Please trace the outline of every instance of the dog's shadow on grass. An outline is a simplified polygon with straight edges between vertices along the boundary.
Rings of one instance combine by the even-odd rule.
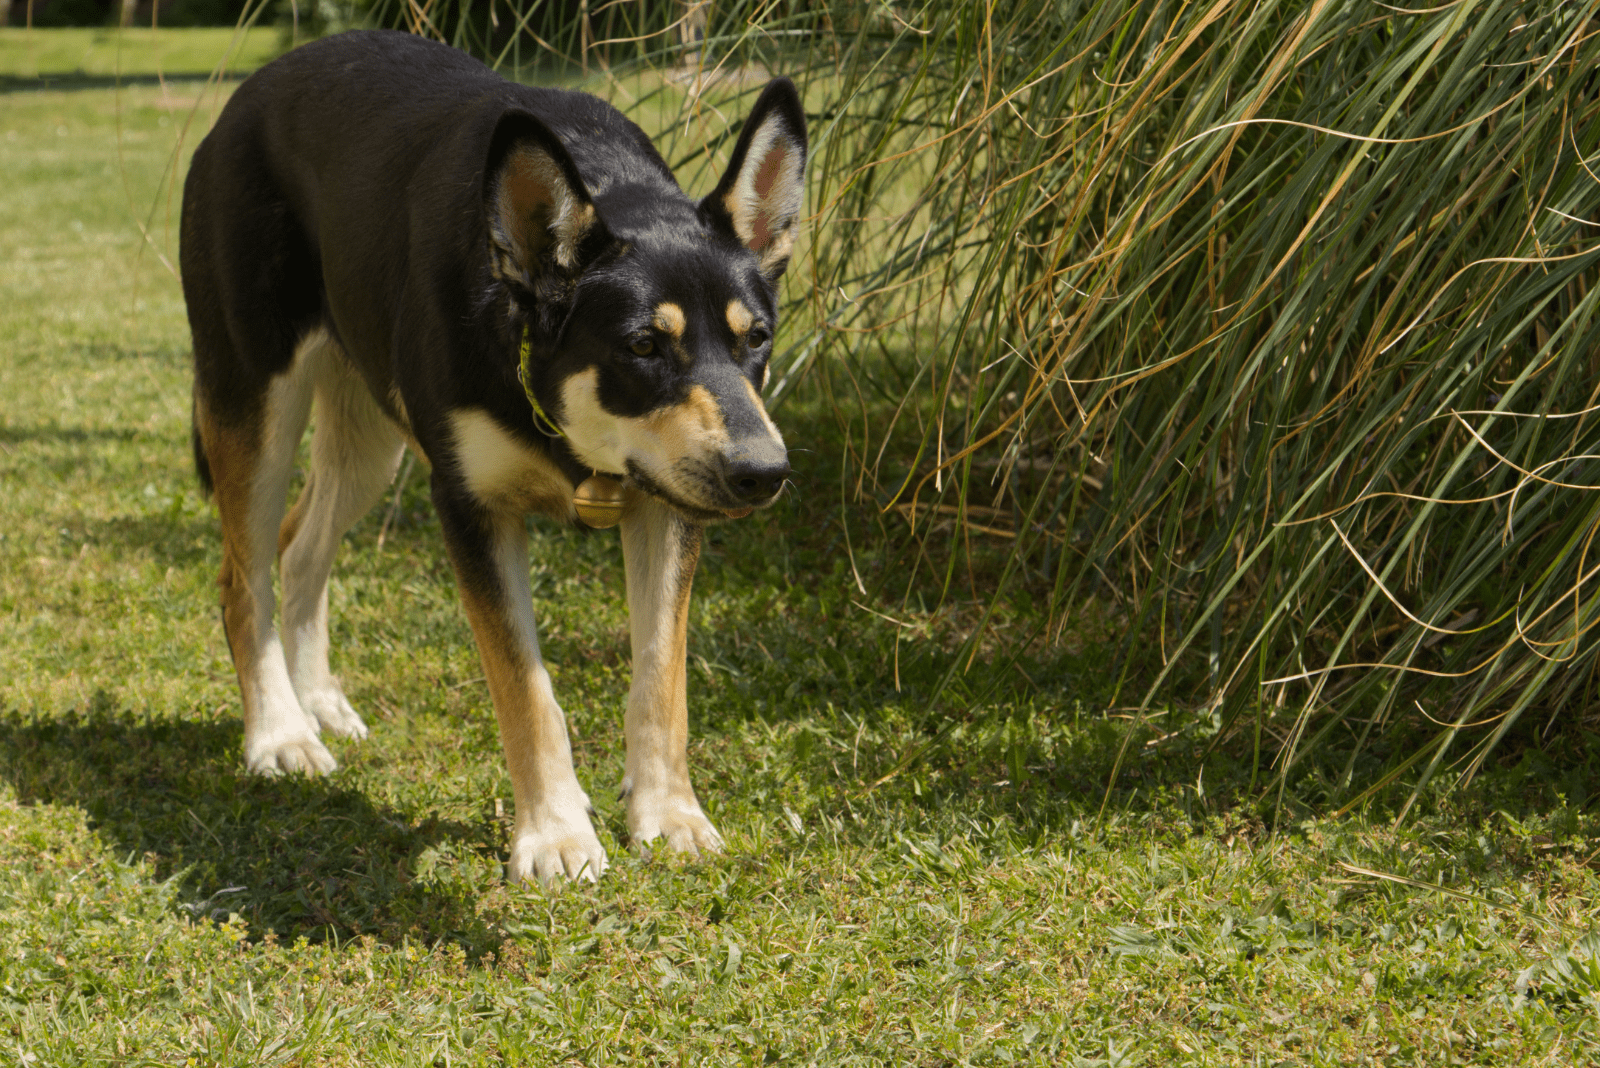
[[[385,943],[456,941],[472,960],[494,950],[504,937],[477,914],[476,905],[486,887],[425,876],[438,850],[498,855],[502,831],[489,820],[478,826],[434,819],[417,824],[328,779],[296,776],[270,779],[245,774],[239,762],[240,724],[144,717],[130,712],[96,709],[65,717],[35,718],[13,713],[0,717],[0,774],[12,783],[21,801],[82,806],[100,837],[122,858],[146,858],[159,878],[178,877],[179,901],[196,917],[223,918],[235,911],[250,924],[251,936],[345,940],[371,934]],[[492,865],[446,865],[439,870],[492,869]]]

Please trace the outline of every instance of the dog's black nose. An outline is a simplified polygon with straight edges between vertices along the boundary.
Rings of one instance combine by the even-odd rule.
[[[727,484],[737,498],[750,502],[764,501],[776,495],[792,471],[785,457],[765,458],[747,455],[728,460],[724,471]]]

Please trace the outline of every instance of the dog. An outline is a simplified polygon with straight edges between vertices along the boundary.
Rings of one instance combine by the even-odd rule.
[[[687,766],[686,612],[704,526],[773,503],[791,473],[783,440],[762,403],[777,322],[776,289],[795,245],[808,149],[802,102],[789,80],[773,79],[750,110],[721,181],[702,201],[690,201],[643,131],[592,95],[512,84],[458,50],[395,31],[362,31],[309,42],[266,65],[239,86],[196,151],[184,187],[180,240],[181,275],[194,344],[193,445],[200,482],[218,505],[223,549],[219,579],[224,630],[241,688],[245,764],[253,773],[326,773],[336,766],[319,733],[365,738],[368,730],[329,670],[327,584],[338,540],[390,485],[406,446],[428,461],[432,500],[487,679],[514,793],[509,880],[596,879],[608,863],[540,652],[530,594],[525,514],[576,523],[575,489],[596,474],[619,484],[633,670],[625,715],[628,838],[688,854],[721,851],[722,839],[698,803]],[[285,511],[296,449],[315,412],[304,493]],[[274,628],[273,551],[280,559],[282,631]]]

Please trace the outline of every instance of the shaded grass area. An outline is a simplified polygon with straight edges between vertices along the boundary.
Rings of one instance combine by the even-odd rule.
[[[242,775],[235,686],[215,607],[216,523],[188,468],[186,327],[170,260],[161,177],[185,103],[155,89],[16,96],[0,139],[0,322],[0,1017],[7,1046],[47,1064],[907,1063],[1301,1064],[1578,1063],[1594,1058],[1600,971],[1593,948],[1596,823],[1579,791],[1597,765],[1581,734],[1548,751],[1527,744],[1488,779],[1391,827],[1381,810],[1339,821],[1312,814],[1338,767],[1310,772],[1276,813],[1250,800],[1251,754],[1230,745],[1199,769],[1216,722],[1173,712],[1151,718],[1102,816],[1105,782],[1133,721],[1111,702],[1118,621],[1079,619],[1067,654],[980,657],[928,706],[957,653],[941,615],[866,599],[854,575],[904,566],[886,547],[850,556],[834,509],[839,443],[823,433],[826,398],[802,393],[784,410],[803,493],[774,511],[713,532],[697,584],[690,636],[691,766],[729,855],[696,864],[626,853],[616,798],[628,662],[617,539],[530,525],[541,636],[614,868],[598,887],[549,895],[502,885],[510,795],[485,687],[419,478],[382,505],[345,542],[332,586],[334,666],[374,731],[365,744],[334,742],[342,770],[323,780],[259,780]],[[999,622],[1021,645],[1037,622],[1019,610]]]

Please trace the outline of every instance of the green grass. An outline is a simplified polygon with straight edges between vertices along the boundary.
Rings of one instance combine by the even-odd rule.
[[[156,75],[208,75],[226,58],[228,72],[249,73],[279,53],[283,47],[280,31],[273,26],[240,31],[229,28],[176,30],[144,27],[121,29],[99,28],[31,30],[8,26],[0,29],[0,78],[60,80],[74,78],[146,77]]]
[[[627,668],[618,540],[533,524],[534,587],[547,655],[614,866],[597,888],[509,889],[500,879],[511,798],[486,691],[421,484],[414,476],[380,549],[381,508],[348,536],[332,583],[334,666],[374,733],[364,744],[333,742],[342,769],[324,780],[243,776],[235,686],[216,610],[217,522],[195,487],[187,443],[187,343],[163,174],[194,101],[203,127],[212,97],[143,88],[7,94],[0,118],[0,565],[0,1049],[28,1064],[1439,1064],[1578,1064],[1600,1059],[1600,964],[1593,941],[1600,823],[1586,805],[1600,753],[1575,731],[1542,749],[1526,739],[1468,791],[1434,792],[1397,828],[1383,804],[1340,820],[1314,811],[1340,769],[1312,767],[1275,810],[1250,795],[1251,752],[1226,744],[1199,770],[1217,723],[1168,711],[1134,735],[1106,670],[1121,634],[1114,621],[1074,623],[1068,652],[1009,658],[1041,621],[1016,607],[998,617],[994,645],[931,703],[974,605],[930,611],[870,601],[857,588],[836,519],[841,447],[821,394],[801,389],[783,412],[792,443],[805,439],[799,500],[713,533],[697,584],[691,632],[692,767],[729,854],[697,863],[625,853],[616,795]],[[882,547],[856,548],[857,567],[891,574],[906,565]],[[1109,772],[1125,739],[1133,754],[1100,816]]]

